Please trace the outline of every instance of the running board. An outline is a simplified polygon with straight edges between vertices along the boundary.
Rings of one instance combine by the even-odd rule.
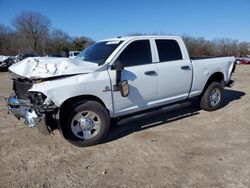
[[[171,104],[166,106],[166,105],[163,106],[150,109],[144,111],[131,114],[130,114],[123,116],[122,116],[117,119],[125,119],[133,117],[134,118],[138,118],[142,117],[146,115],[149,115],[151,113],[158,113],[162,111],[167,112],[168,112],[182,108],[183,108],[187,107],[191,105],[191,102],[189,101],[183,101],[185,102],[180,102]]]
[[[189,101],[187,101],[185,102],[172,104],[172,105],[162,107],[161,109],[167,112],[175,110],[180,108],[184,108],[190,106],[191,104],[191,102]]]

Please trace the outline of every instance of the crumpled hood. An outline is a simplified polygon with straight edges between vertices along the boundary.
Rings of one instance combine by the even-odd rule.
[[[46,78],[58,76],[76,74],[93,72],[98,69],[98,64],[88,62],[75,59],[65,58],[42,57],[31,57],[23,60],[9,67],[10,71],[23,77],[30,78]]]

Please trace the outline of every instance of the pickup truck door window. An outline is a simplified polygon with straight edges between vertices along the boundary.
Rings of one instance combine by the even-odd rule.
[[[177,42],[178,41],[172,40],[156,40],[156,43],[159,56],[159,61],[162,62],[178,60],[182,60],[183,59],[181,51],[179,46]]]
[[[124,66],[124,67],[139,66],[137,65],[151,64],[152,62],[152,58],[150,45],[149,40],[139,40],[141,41],[137,41],[133,42],[128,46],[126,48],[120,55],[118,59]]]
[[[192,78],[192,68],[191,63],[189,59],[183,59],[182,53],[179,45],[176,40],[168,39],[156,39],[155,41],[158,53],[159,59],[159,63],[157,63],[158,69],[158,96],[160,101],[164,103],[169,103],[188,98],[187,97],[191,86]]]
[[[116,60],[116,62],[119,61],[124,67],[124,71],[122,69],[121,80],[127,80],[129,85],[130,94],[126,97],[122,97],[120,91],[113,91],[113,97],[114,109],[115,113],[120,115],[125,114],[129,111],[130,112],[141,110],[145,108],[149,107],[152,102],[157,100],[157,65],[152,63],[151,45],[149,40],[138,40],[133,42],[132,42],[124,49]],[[115,70],[108,70],[111,78],[112,85],[115,85]]]

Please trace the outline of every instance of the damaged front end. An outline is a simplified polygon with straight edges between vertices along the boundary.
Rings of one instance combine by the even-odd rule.
[[[35,80],[18,78],[13,78],[13,91],[12,95],[8,98],[7,102],[8,106],[8,110],[16,117],[19,119],[25,119],[24,123],[28,125],[31,128],[36,127],[44,134],[49,134],[51,131],[51,124],[50,126],[51,121],[56,114],[58,110],[58,108],[52,101],[48,100],[44,94],[37,92],[29,92],[29,91],[35,83]]]
[[[63,58],[37,57],[33,58],[29,57],[9,67],[9,71],[12,75],[13,83],[13,93],[7,101],[9,111],[15,116],[19,119],[22,118],[29,127],[37,127],[40,132],[47,132],[57,127],[53,127],[56,123],[57,117],[57,113],[59,110],[58,103],[48,95],[48,89],[53,90],[54,85],[56,87],[58,86],[56,84],[51,86],[51,82],[80,74],[85,74],[90,73],[95,71],[99,68],[98,64],[80,60],[75,59]],[[50,88],[46,87],[47,83]]]

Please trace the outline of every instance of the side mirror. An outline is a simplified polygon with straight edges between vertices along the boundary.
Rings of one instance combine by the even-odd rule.
[[[119,61],[116,61],[114,65],[115,66],[113,66],[116,71],[116,85],[114,85],[115,89],[115,91],[120,91],[122,96],[125,97],[129,95],[129,89],[128,82],[127,80],[121,81],[121,73],[124,68],[123,64]]]
[[[117,70],[120,71],[124,69],[124,67],[122,63],[118,60],[114,63],[114,68],[117,72]]]
[[[114,65],[114,67],[116,71],[116,86],[118,86],[121,80],[121,73],[124,68],[124,67],[120,61],[116,61]]]
[[[128,82],[129,81],[125,80],[121,82],[120,83],[120,90],[122,97],[124,97],[128,96],[130,92],[129,91],[129,87]]]

